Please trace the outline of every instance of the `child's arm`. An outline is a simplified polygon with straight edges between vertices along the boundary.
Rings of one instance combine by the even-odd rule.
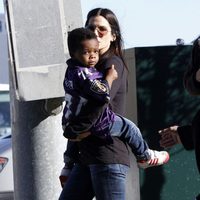
[[[105,79],[101,78],[98,77],[98,74],[89,74],[89,73],[84,76],[84,73],[83,76],[83,80],[82,84],[80,81],[83,90],[82,90],[85,95],[88,95],[88,98],[93,101],[97,101],[97,103],[99,103],[104,104],[109,102],[110,100],[110,94],[109,94],[112,84],[115,79],[117,79],[117,72],[114,68],[114,65],[112,65],[112,66],[107,72]],[[93,78],[95,76],[98,78]],[[100,72],[99,73],[100,75]]]
[[[110,90],[113,82],[113,81],[117,79],[118,78],[118,74],[114,67],[114,65],[112,65],[112,66],[109,70],[108,68],[107,74],[105,78],[105,80],[107,80]]]
[[[74,119],[69,122],[71,123],[64,127],[64,129],[63,136],[69,139],[77,139],[77,136],[79,139],[79,135],[83,134],[89,131],[90,129],[102,113],[103,107],[102,105],[98,105],[95,101],[89,101],[80,112]],[[63,115],[63,120],[62,124],[65,125],[65,118]]]
[[[101,109],[102,106],[110,101],[110,90],[112,86],[113,81],[117,79],[118,77],[118,73],[115,69],[115,67],[112,63],[111,68],[107,69],[107,72],[104,79],[100,72],[99,73],[97,70],[95,74],[89,73],[85,74],[85,77],[83,73],[82,79],[79,83],[82,87],[81,89],[84,95],[86,95],[86,97],[90,103],[88,103],[92,106],[86,107],[88,108],[84,110],[90,110],[90,114],[94,112],[94,106],[96,109],[96,113],[100,113]],[[96,119],[97,117],[96,115],[96,117],[94,116]]]

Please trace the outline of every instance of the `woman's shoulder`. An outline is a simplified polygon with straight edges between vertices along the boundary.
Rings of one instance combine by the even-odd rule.
[[[110,56],[108,59],[107,57],[107,62],[115,62],[119,64],[123,65],[123,62],[121,58],[120,57],[116,55],[114,55]]]
[[[119,73],[120,71],[120,73],[124,71],[125,66],[122,60],[119,56],[113,55],[106,59],[105,65],[105,69],[107,69],[111,67],[113,64],[115,68],[118,72]]]

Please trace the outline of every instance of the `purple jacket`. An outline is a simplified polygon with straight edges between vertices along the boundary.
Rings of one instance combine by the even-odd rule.
[[[62,124],[65,128],[64,135],[67,138],[75,139],[78,135],[89,130],[93,133],[100,136],[104,137],[108,135],[109,131],[108,130],[110,125],[114,119],[114,114],[109,107],[108,104],[110,100],[109,91],[109,87],[107,81],[103,79],[103,75],[98,71],[94,68],[88,68],[83,66],[75,60],[69,59],[67,62],[68,66],[63,84],[65,91],[65,98],[66,104],[63,111]]]

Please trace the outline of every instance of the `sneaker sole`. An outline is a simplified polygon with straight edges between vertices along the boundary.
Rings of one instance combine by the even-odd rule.
[[[160,166],[167,163],[168,162],[170,158],[169,153],[167,153],[166,158],[162,163],[158,164],[156,163],[158,162],[147,163],[149,164],[144,163],[146,164],[140,163],[138,161],[138,167],[144,169],[151,167],[155,167]]]

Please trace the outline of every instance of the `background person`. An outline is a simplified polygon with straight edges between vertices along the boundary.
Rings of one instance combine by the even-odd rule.
[[[195,153],[197,165],[200,174],[200,110],[199,110],[193,119],[191,124],[183,126],[179,126],[175,125],[164,129],[159,131],[161,135],[160,145],[165,148],[167,148],[171,147],[176,144],[182,144],[186,150],[195,150]],[[192,95],[200,95],[200,37],[198,37],[194,42],[193,44],[192,55],[191,63],[188,68],[185,74],[184,79],[184,85],[188,92]],[[200,194],[195,199],[200,200]]]

